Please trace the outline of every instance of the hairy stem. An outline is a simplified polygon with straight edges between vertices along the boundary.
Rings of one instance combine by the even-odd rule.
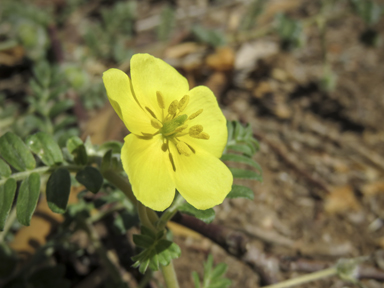
[[[169,265],[165,266],[161,266],[161,270],[165,280],[167,287],[168,288],[179,288],[179,286],[176,274],[174,268],[172,260]]]
[[[320,279],[335,275],[337,274],[337,269],[334,267],[323,270],[291,279],[275,284],[262,287],[263,288],[284,288],[298,285],[300,284],[309,282]]]

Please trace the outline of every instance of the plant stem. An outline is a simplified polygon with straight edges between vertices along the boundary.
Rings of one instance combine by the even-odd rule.
[[[124,193],[130,201],[135,205],[137,201],[136,198],[133,194],[131,187],[129,183],[126,179],[116,172],[111,170],[109,170],[103,172],[103,177],[110,182]]]
[[[324,278],[338,274],[337,273],[337,269],[334,267],[323,270],[291,279],[275,284],[261,287],[264,288],[284,288],[298,285],[303,283],[310,282],[315,280]]]
[[[141,224],[146,227],[149,228],[155,232],[157,232],[157,230],[154,225],[150,220],[147,213],[147,207],[144,206],[141,202],[137,201],[137,209]]]
[[[164,229],[168,221],[177,213],[178,209],[179,206],[184,203],[185,200],[184,199],[179,193],[176,197],[176,198],[170,207],[165,211],[156,225],[158,230],[160,230]]]
[[[7,178],[0,180],[0,185],[3,185],[9,178],[13,178],[17,181],[22,180],[26,178],[31,174],[34,173],[43,174],[49,172],[50,172],[56,169],[56,167],[52,167],[45,166],[37,168],[36,168],[32,170],[25,171],[13,174]],[[76,172],[81,170],[84,166],[74,165],[61,165],[63,166],[59,166],[67,169],[72,172]]]
[[[161,266],[161,270],[165,280],[167,288],[179,288],[179,286],[176,274],[174,268],[172,260],[167,266]]]
[[[2,232],[0,232],[0,245],[4,240],[4,239],[9,230],[12,226],[12,225],[16,219],[16,209],[17,208],[13,207],[6,223]]]

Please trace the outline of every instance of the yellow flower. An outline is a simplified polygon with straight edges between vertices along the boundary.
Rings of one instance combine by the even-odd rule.
[[[162,211],[169,207],[175,197],[175,188],[195,208],[204,210],[220,204],[231,190],[233,179],[231,172],[219,159],[227,142],[227,134],[226,121],[211,90],[204,86],[199,86],[189,90],[188,81],[172,67],[163,61],[148,54],[135,54],[131,60],[131,79],[123,72],[117,69],[110,69],[104,73],[103,78],[109,100],[114,109],[131,133],[124,138],[125,142],[121,152],[122,163],[131,183],[133,192],[138,200],[146,206],[158,211]]]

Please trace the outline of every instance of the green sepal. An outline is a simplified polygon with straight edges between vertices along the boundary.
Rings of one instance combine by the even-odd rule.
[[[260,174],[250,170],[246,170],[237,168],[229,167],[229,169],[232,173],[234,178],[254,180],[262,182],[262,177]]]
[[[66,145],[69,152],[73,155],[75,163],[81,165],[86,165],[88,161],[88,157],[85,146],[83,142],[79,137],[76,136],[69,138]]]
[[[3,176],[5,178],[9,177],[12,173],[10,166],[3,160],[0,157],[0,180]]]
[[[193,216],[201,220],[206,223],[210,223],[214,220],[215,216],[215,211],[211,208],[210,208],[206,210],[201,210],[197,209],[188,203],[183,203],[183,204],[178,207],[180,208],[178,208],[180,212]]]
[[[0,154],[4,159],[8,163],[17,170],[20,171],[31,170],[35,168],[36,163],[34,158],[32,154],[22,140],[18,136],[11,132],[7,132],[2,136],[0,138]]]
[[[254,199],[254,194],[252,190],[252,189],[249,188],[241,185],[234,185],[233,184],[232,189],[228,195],[227,194],[226,198],[234,199],[232,198],[244,198],[252,200]]]
[[[67,210],[67,205],[69,197],[71,185],[71,180],[69,171],[62,167],[55,170],[50,176],[47,183],[46,191],[46,195],[49,208],[54,212],[62,214]]]
[[[27,144],[33,153],[34,153],[41,159],[44,164],[48,166],[52,166],[63,162],[63,156],[60,148],[52,136],[43,132],[39,132],[27,138]]]
[[[155,271],[159,270],[160,266],[161,265],[165,266],[169,264],[171,260],[180,257],[181,251],[178,245],[168,240],[164,239],[164,232],[155,233],[151,230],[145,226],[141,226],[141,230],[142,234],[138,235],[133,235],[133,240],[136,245],[145,249],[131,259],[136,262],[132,266],[136,268],[139,267],[140,274],[141,272],[143,275],[149,266],[151,270]]]
[[[29,226],[32,215],[36,208],[37,203],[39,198],[40,190],[40,175],[34,172],[30,174],[27,178],[23,180],[20,186],[16,205],[17,219],[22,225]]]
[[[7,218],[12,206],[15,195],[17,185],[16,184],[16,180],[12,178],[10,178],[2,185],[0,185],[0,231],[3,231],[6,221]]]
[[[103,177],[99,171],[99,170],[95,168],[90,166],[87,166],[82,170],[76,173],[76,180],[81,184],[85,186],[87,190],[88,190],[95,194],[99,191],[103,183]]]

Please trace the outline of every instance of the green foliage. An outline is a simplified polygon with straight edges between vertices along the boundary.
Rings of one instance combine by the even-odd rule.
[[[192,276],[195,288],[225,288],[230,287],[231,283],[229,279],[222,277],[226,273],[228,266],[224,263],[220,263],[215,267],[213,267],[213,257],[210,253],[207,260],[204,264],[204,273],[203,280],[202,284],[196,271],[192,272]]]
[[[135,262],[132,266],[136,268],[139,267],[139,271],[144,274],[148,267],[152,270],[155,271],[159,270],[160,265],[165,266],[169,264],[171,260],[180,257],[181,251],[178,245],[168,240],[164,239],[164,230],[156,233],[144,226],[141,226],[141,234],[137,235],[133,235],[133,240],[136,245],[144,249],[142,252],[131,258]]]
[[[166,5],[163,9],[160,16],[160,23],[157,28],[156,30],[157,36],[159,40],[164,41],[168,39],[171,32],[174,26],[175,22],[175,13],[174,9],[170,6]]]
[[[87,152],[85,146],[83,142],[79,137],[75,136],[68,139],[67,144],[66,146],[68,151],[73,157],[74,164],[75,163],[81,165],[86,165],[88,162],[88,157]]]
[[[12,174],[11,168],[10,167],[5,161],[0,158],[0,180],[3,177],[7,178],[8,177]]]
[[[367,25],[371,26],[379,22],[380,19],[383,13],[383,7],[376,3],[375,1],[371,0],[350,0],[354,9],[355,13],[361,17],[365,22]]]
[[[266,0],[253,0],[249,6],[245,15],[242,20],[241,24],[241,28],[247,30],[248,30],[255,26],[255,23],[264,10],[264,6],[266,2]]]
[[[237,198],[245,198],[251,200],[255,199],[254,198],[254,194],[252,190],[252,189],[249,188],[244,186],[238,185],[234,185],[233,184],[232,189],[228,195],[227,194],[227,198],[232,198],[230,199]]]
[[[97,193],[100,189],[103,183],[103,178],[101,174],[98,169],[95,168],[90,166],[87,166],[82,170],[76,173],[76,180],[80,183],[85,186],[87,190],[91,191],[93,193]]]
[[[35,134],[28,137],[26,142],[32,152],[36,154],[42,161],[45,165],[49,166],[53,166],[59,164],[63,162],[63,157],[61,149],[51,135],[43,132],[39,132]]]
[[[287,16],[283,14],[277,14],[275,19],[276,23],[276,29],[281,39],[281,45],[284,50],[288,50],[299,47],[303,46],[304,42],[304,36],[302,24],[300,21],[292,19]]]
[[[22,140],[18,136],[11,132],[8,132],[0,137],[0,156],[18,171],[22,171],[34,169],[36,164],[35,160],[32,154]]]
[[[64,213],[66,210],[70,192],[71,184],[70,174],[68,170],[64,168],[58,168],[51,174],[48,180],[46,190],[46,194],[48,205],[51,210],[56,213]]]
[[[228,162],[245,164],[258,171],[254,171],[247,169],[234,168],[230,167],[230,169],[234,177],[234,178],[255,180],[262,181],[262,171],[260,165],[251,158],[257,152],[259,148],[259,144],[257,140],[253,138],[253,134],[252,129],[250,125],[243,127],[240,122],[234,121],[227,121],[228,135],[228,142],[225,151],[221,158],[222,161],[228,161]],[[228,151],[238,152],[239,154],[228,153]],[[232,198],[235,194],[232,194]]]
[[[16,208],[17,214],[17,219],[22,225],[29,226],[31,218],[36,207],[40,192],[40,175],[34,172],[30,174],[27,178],[22,181],[19,190],[19,194],[17,200]]]
[[[222,46],[226,44],[226,41],[224,35],[220,32],[216,30],[211,30],[199,25],[196,25],[192,26],[191,31],[192,35],[196,38],[196,40],[200,42],[211,46],[214,47]]]
[[[136,3],[132,0],[127,2],[117,2],[111,8],[101,10],[102,19],[103,19],[102,23],[89,23],[88,28],[84,36],[85,41],[94,56],[100,58],[111,58],[117,62],[122,62],[130,58],[133,54],[132,50],[127,48],[127,42],[132,37],[136,12]]]
[[[193,216],[201,220],[206,223],[210,223],[214,220],[215,216],[215,212],[212,208],[205,210],[199,210],[194,207],[188,203],[184,203],[178,208],[180,212]]]
[[[0,231],[4,230],[5,223],[12,206],[15,195],[16,189],[16,182],[14,179],[10,178],[2,185],[0,185]]]

